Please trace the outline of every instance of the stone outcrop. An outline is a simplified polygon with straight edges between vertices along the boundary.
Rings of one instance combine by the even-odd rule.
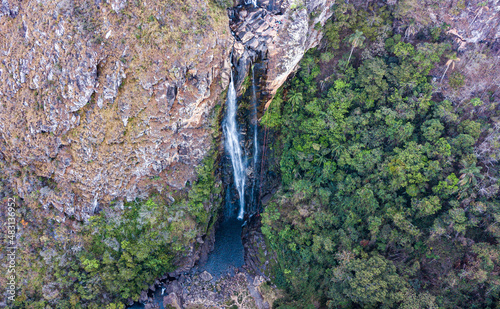
[[[331,0],[310,1],[276,0],[257,1],[258,7],[246,6],[239,6],[234,8],[231,13],[231,27],[237,39],[234,50],[237,61],[239,86],[243,81],[250,63],[260,58],[266,62],[267,66],[266,80],[262,92],[267,95],[268,103],[277,90],[285,81],[289,75],[295,68],[307,50],[316,46],[322,38],[322,34],[317,25],[323,26],[332,13],[331,7],[335,1]]]
[[[165,290],[163,301],[164,306],[170,305],[174,308],[198,308],[202,306],[206,308],[236,308],[248,308],[269,309],[270,307],[261,294],[259,287],[263,285],[264,281],[261,277],[252,277],[245,270],[237,272],[234,276],[225,276],[217,280],[206,280],[207,275],[211,277],[210,273],[192,274],[183,275],[168,284]],[[151,304],[154,305],[155,301],[151,298]]]
[[[20,197],[47,208],[51,206],[81,221],[114,199],[124,197],[129,200],[146,195],[151,189],[162,190],[167,185],[177,190],[196,177],[195,169],[210,148],[212,137],[210,115],[221,93],[228,85],[229,69],[228,58],[233,41],[228,25],[227,12],[211,1],[185,1],[179,4],[165,4],[160,1],[146,4],[123,1],[102,2],[45,0],[39,3],[24,3],[7,0],[0,5],[0,134],[0,148],[4,162],[3,170]]]

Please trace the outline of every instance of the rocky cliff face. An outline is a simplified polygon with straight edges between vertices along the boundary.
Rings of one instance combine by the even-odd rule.
[[[48,1],[26,4],[4,0],[0,12],[0,93],[3,102],[0,106],[2,167],[11,185],[20,197],[33,206],[41,203],[45,209],[51,206],[82,221],[114,199],[124,197],[129,200],[146,195],[151,189],[164,190],[165,184],[176,189],[195,179],[195,169],[211,145],[210,115],[216,100],[227,85],[229,74],[229,56],[234,43],[226,11],[210,1],[176,3],[161,1],[146,4],[115,1],[105,3],[85,1]],[[292,71],[305,52],[319,42],[322,34],[313,28],[318,23],[323,24],[331,14],[330,7],[334,1],[326,0],[297,5],[294,1],[267,1],[258,1],[258,7],[240,5],[232,10],[233,21],[232,27],[238,41],[234,46],[240,77],[245,77],[250,61],[262,56],[267,62],[267,77],[264,92],[271,96]]]
[[[112,1],[107,3],[84,1],[45,1],[34,3],[3,1],[0,10],[0,84],[1,148],[4,172],[20,197],[47,208],[51,205],[70,216],[84,220],[99,207],[116,198],[126,197],[129,201],[153,188],[161,191],[165,184],[178,189],[195,178],[195,169],[210,147],[212,136],[209,117],[216,100],[227,85],[229,67],[227,62],[233,39],[229,30],[226,10],[209,1],[155,1],[151,3]]]
[[[237,41],[235,45],[235,56],[237,60],[240,86],[251,62],[260,58],[267,63],[266,81],[262,92],[267,95],[268,103],[277,90],[284,82],[297,65],[307,50],[318,45],[322,37],[321,31],[319,31],[333,12],[331,8],[335,1],[331,0],[309,1],[266,0],[257,2],[259,7],[247,6],[239,6],[234,8],[230,14],[232,18],[231,27],[235,34]]]

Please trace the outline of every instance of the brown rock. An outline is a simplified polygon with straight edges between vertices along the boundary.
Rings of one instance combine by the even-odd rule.
[[[182,4],[194,8],[188,12],[180,11],[172,19],[160,2],[151,2],[144,8],[139,8],[131,1],[119,0],[94,5],[93,2],[71,1],[64,2],[48,0],[43,6],[27,4],[22,6],[12,5],[13,1],[3,1],[0,11],[0,83],[0,121],[0,145],[9,169],[27,172],[17,179],[10,179],[20,197],[24,198],[34,191],[42,190],[38,177],[51,178],[56,185],[45,190],[38,200],[46,207],[51,206],[80,220],[86,219],[99,207],[105,207],[111,200],[124,197],[129,200],[166,185],[178,189],[196,178],[195,170],[210,148],[212,138],[209,117],[213,107],[229,80],[229,65],[228,58],[233,39],[228,28],[228,18],[225,10],[215,11],[208,8],[209,3],[190,0]],[[199,12],[209,12],[206,23],[200,24],[196,17]],[[161,176],[156,182],[149,180],[156,176]]]
[[[173,292],[163,298],[163,303],[164,307],[168,307],[166,306],[169,305],[177,309],[181,309],[183,308],[182,303],[180,299],[177,295],[177,294]]]
[[[265,88],[261,91],[268,94],[269,102],[265,105],[267,107],[272,97],[296,66],[306,51],[319,43],[323,34],[313,28],[317,23],[324,24],[333,12],[329,9],[335,1],[331,0],[309,1],[305,7],[300,9],[292,9],[293,1],[287,1],[281,0],[271,5],[265,1],[261,3],[261,7],[249,13],[245,9],[235,10],[239,17],[239,23],[230,25],[247,49],[238,48],[234,51],[241,67],[238,73],[239,88],[242,83],[247,72],[246,68],[252,60],[267,54],[267,78],[265,82]],[[311,20],[312,15],[317,16]]]
[[[202,280],[206,282],[212,280],[213,278],[213,277],[209,272],[205,271],[203,271],[200,275],[200,277]]]

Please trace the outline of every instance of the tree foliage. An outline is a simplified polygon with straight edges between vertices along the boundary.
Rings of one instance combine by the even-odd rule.
[[[286,305],[302,308],[315,301],[333,308],[397,308],[466,308],[494,303],[499,297],[498,255],[481,259],[460,241],[470,237],[492,252],[496,248],[498,233],[492,215],[500,210],[500,204],[494,197],[478,194],[480,188],[489,185],[474,154],[474,147],[481,139],[484,123],[472,119],[464,120],[465,114],[453,107],[451,102],[435,96],[429,75],[433,67],[443,59],[450,46],[443,43],[406,43],[399,36],[385,42],[387,56],[373,56],[346,70],[339,64],[327,83],[317,76],[324,76],[320,67],[321,51],[310,51],[301,62],[301,69],[281,90],[266,112],[264,124],[274,128],[280,138],[276,140],[276,148],[283,148],[279,162],[282,186],[262,215],[263,231],[277,255],[279,266],[277,282],[288,290],[294,301]],[[340,29],[350,29],[359,21],[352,16],[336,15],[335,20],[327,23],[326,36],[331,45],[340,44]],[[358,45],[356,39],[362,32],[355,30],[350,37],[351,49]],[[432,272],[441,272],[439,279],[428,277]],[[338,5],[336,10],[349,9],[347,5]],[[446,266],[446,261],[454,261],[455,267]],[[450,281],[457,282],[444,288]]]

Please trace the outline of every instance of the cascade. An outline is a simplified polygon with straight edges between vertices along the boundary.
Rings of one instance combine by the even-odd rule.
[[[225,138],[225,147],[230,156],[233,169],[234,179],[234,183],[239,195],[239,204],[238,219],[242,221],[245,211],[245,193],[246,171],[246,159],[240,144],[240,136],[236,119],[237,107],[236,93],[232,73],[231,75],[231,81],[228,89],[227,98],[227,112],[223,127]]]

